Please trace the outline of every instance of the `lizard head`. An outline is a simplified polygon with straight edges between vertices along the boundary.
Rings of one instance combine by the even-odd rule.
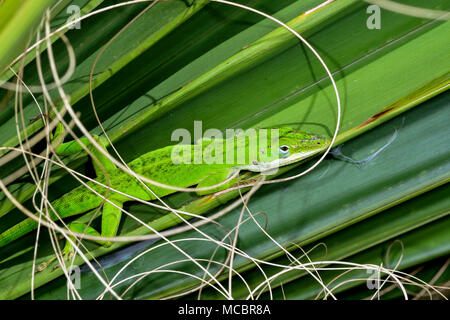
[[[316,135],[296,130],[290,127],[280,127],[277,134],[270,133],[270,136],[268,140],[267,148],[259,148],[258,161],[254,161],[248,165],[243,167],[248,170],[255,171],[264,171],[294,163],[300,161],[316,154],[326,149],[330,143],[330,139]]]
[[[280,163],[280,166],[290,164],[301,160],[318,153],[328,147],[331,139],[295,130],[289,127],[279,127],[278,155]]]

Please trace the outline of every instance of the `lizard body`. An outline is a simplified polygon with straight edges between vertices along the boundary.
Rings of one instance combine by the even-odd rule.
[[[302,160],[323,150],[329,145],[329,139],[297,131],[288,127],[281,127],[274,136],[271,132],[266,136],[268,143],[263,145],[260,138],[260,129],[253,129],[254,135],[243,134],[226,139],[205,139],[198,141],[196,145],[181,145],[169,146],[146,153],[128,163],[129,168],[140,175],[163,184],[182,188],[194,186],[201,188],[216,185],[226,180],[238,170],[261,172]],[[110,183],[111,188],[148,202],[157,198],[133,176],[118,168],[95,148],[90,148],[101,164],[102,168],[94,163],[97,176],[95,180],[105,185]],[[51,203],[61,219],[81,214],[99,207],[104,200],[82,184]],[[115,236],[120,222],[121,210],[105,201],[102,210],[102,236],[111,237]],[[38,225],[33,219],[28,218],[0,234],[0,248],[36,229]],[[121,208],[124,203],[133,199],[111,190],[107,194],[107,189],[91,181],[86,184]],[[81,150],[79,143],[74,141],[59,145],[57,154],[70,154]],[[90,227],[74,222],[69,226],[72,231],[96,235],[100,235],[97,231]],[[152,185],[146,184],[158,197],[163,197],[177,191]],[[236,184],[237,179],[233,179],[223,185],[197,194],[208,194],[226,189]],[[73,248],[66,244],[65,254],[73,253]],[[51,220],[57,220],[57,215],[51,212]],[[100,244],[108,246],[110,242],[99,242]],[[88,146],[85,138],[81,141]],[[104,176],[105,170],[108,177]],[[96,137],[97,141],[103,141]]]

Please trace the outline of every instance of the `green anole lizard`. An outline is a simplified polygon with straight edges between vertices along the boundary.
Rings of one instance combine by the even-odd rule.
[[[128,163],[129,168],[139,175],[166,185],[182,188],[193,186],[200,188],[212,187],[225,181],[238,171],[245,170],[256,172],[263,172],[299,161],[318,153],[328,147],[330,140],[325,138],[295,130],[289,127],[281,127],[275,132],[265,129],[251,129],[253,134],[243,134],[225,139],[203,139],[198,141],[196,145],[169,146],[146,153]],[[97,176],[95,180],[116,190],[142,200],[149,201],[174,193],[176,190],[164,188],[147,183],[153,194],[135,177],[117,167],[99,151],[91,145],[89,149],[101,164],[93,162],[95,171]],[[76,221],[68,225],[71,231],[105,237],[112,237],[116,236],[121,217],[123,203],[133,199],[112,190],[107,191],[105,187],[90,181],[87,185],[117,206],[107,202],[103,202],[102,213],[101,234],[96,230]],[[82,185],[52,202],[52,206],[58,215],[51,213],[52,221],[81,214],[100,207],[104,199]],[[0,248],[36,229],[38,224],[35,220],[28,218],[0,234]],[[83,150],[78,141],[71,141],[58,146],[56,153],[60,155],[68,155]],[[238,182],[237,177],[222,185],[205,191],[198,191],[199,195],[210,194],[230,188]],[[69,259],[75,251],[67,241],[63,251],[64,258]],[[94,136],[106,151],[105,140]],[[110,246],[110,241],[98,241],[99,245]],[[89,146],[89,139],[80,139],[85,146]],[[261,137],[265,138],[266,142],[262,141]],[[263,135],[261,130],[266,130]]]

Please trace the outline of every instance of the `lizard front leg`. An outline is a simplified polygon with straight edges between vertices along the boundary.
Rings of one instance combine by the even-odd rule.
[[[228,168],[218,169],[206,176],[197,186],[197,188],[204,188],[216,185],[221,183],[225,181],[236,172],[235,169],[226,167]],[[202,191],[197,192],[198,195],[205,195],[215,193],[227,189],[236,185],[238,181],[237,176],[229,181],[222,185],[208,190]]]

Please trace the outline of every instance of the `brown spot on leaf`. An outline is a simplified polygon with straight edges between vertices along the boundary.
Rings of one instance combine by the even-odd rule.
[[[364,127],[365,126],[376,120],[382,116],[388,113],[394,109],[395,108],[391,107],[378,113],[371,117],[360,125],[358,128]]]

